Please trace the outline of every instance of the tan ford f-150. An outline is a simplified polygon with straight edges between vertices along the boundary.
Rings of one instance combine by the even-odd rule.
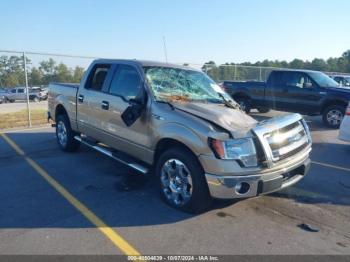
[[[76,151],[82,143],[142,173],[153,173],[159,181],[159,189],[165,201],[172,206],[188,212],[199,212],[209,208],[212,198],[232,199],[253,197],[279,190],[294,184],[304,177],[308,171],[310,163],[311,137],[306,123],[298,113],[273,118],[259,123],[242,111],[234,100],[203,72],[184,66],[145,61],[129,60],[112,60],[100,59],[93,62],[83,76],[80,85],[54,83],[49,86],[49,117],[55,122],[58,145],[65,151]]]

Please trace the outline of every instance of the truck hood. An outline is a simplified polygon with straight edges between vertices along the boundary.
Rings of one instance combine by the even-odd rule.
[[[238,138],[245,137],[252,127],[256,127],[257,121],[240,110],[236,109],[229,108],[222,104],[193,103],[173,103],[174,107],[180,110],[203,119],[220,126],[230,132],[234,138]]]
[[[338,92],[344,92],[346,94],[350,94],[350,89],[349,87],[345,87],[340,86],[336,87],[328,87],[325,89]]]

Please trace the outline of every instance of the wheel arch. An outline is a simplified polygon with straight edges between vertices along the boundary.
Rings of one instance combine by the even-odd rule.
[[[328,109],[328,107],[333,105],[344,106],[344,108],[346,108],[348,104],[348,102],[343,101],[345,100],[337,99],[333,99],[329,100],[326,100],[323,104],[321,108],[321,113],[322,115],[327,107]]]
[[[198,159],[198,157],[190,147],[184,143],[179,141],[179,140],[172,138],[162,138],[157,142],[153,159],[153,164],[156,165],[157,161],[162,153],[171,148],[179,148],[187,151],[187,152],[191,154],[197,159],[198,163],[203,170],[203,167]]]

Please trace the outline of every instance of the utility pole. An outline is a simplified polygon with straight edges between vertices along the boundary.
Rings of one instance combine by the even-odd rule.
[[[28,117],[28,122],[30,128],[32,125],[31,120],[31,116],[29,100],[29,90],[28,83],[27,68],[25,52],[23,52],[24,71],[25,77],[26,96],[27,107]]]

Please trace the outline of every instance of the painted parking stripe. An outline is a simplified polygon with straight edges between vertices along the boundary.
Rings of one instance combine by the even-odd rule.
[[[326,167],[332,168],[344,171],[350,172],[350,168],[347,168],[335,165],[324,163],[315,161],[311,161],[311,163]]]
[[[133,255],[137,256],[141,254],[130,244],[114,230],[110,227],[104,222],[81,202],[77,199],[71,194],[60,184],[52,177],[40,166],[33,160],[28,156],[25,153],[15,142],[4,133],[0,133],[0,136],[15,150],[18,155],[22,156],[31,167],[43,178],[74,207],[93,224],[118,248],[126,255]]]

